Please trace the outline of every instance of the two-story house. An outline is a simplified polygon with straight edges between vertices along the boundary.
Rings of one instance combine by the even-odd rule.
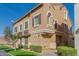
[[[50,3],[42,3],[40,4],[39,4],[35,7],[32,9],[18,20],[14,22],[13,27],[13,31],[14,29],[13,33],[16,34],[18,33],[26,36],[29,36],[27,40],[25,39],[22,40],[23,45],[24,44],[27,43],[29,45],[35,45],[42,46],[42,50],[44,51],[45,50],[54,50],[52,51],[56,50],[56,47],[65,44],[63,45],[68,45],[72,38],[71,35],[72,37],[72,29],[71,31],[72,27],[72,23],[68,15],[68,11],[66,7],[62,4]],[[19,42],[16,43],[19,44]]]

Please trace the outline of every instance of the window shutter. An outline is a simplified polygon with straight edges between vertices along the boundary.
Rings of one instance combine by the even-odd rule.
[[[34,28],[34,18],[32,18],[32,25]]]
[[[39,24],[41,24],[41,14],[39,14]]]

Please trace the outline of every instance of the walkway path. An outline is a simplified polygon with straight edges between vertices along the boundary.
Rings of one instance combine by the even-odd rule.
[[[45,50],[47,51],[43,51],[40,55],[41,56],[57,56],[57,55],[54,51],[50,50]]]
[[[4,50],[0,50],[0,56],[9,56],[9,54],[7,54]]]

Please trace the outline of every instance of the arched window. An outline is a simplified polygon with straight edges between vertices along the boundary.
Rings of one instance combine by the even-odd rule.
[[[64,10],[64,20],[67,20],[68,14],[66,10]]]
[[[47,18],[47,24],[51,24],[51,13],[48,13]]]

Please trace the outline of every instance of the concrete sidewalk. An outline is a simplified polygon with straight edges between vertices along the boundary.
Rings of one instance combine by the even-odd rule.
[[[3,50],[0,50],[0,56],[8,56],[10,55]]]

